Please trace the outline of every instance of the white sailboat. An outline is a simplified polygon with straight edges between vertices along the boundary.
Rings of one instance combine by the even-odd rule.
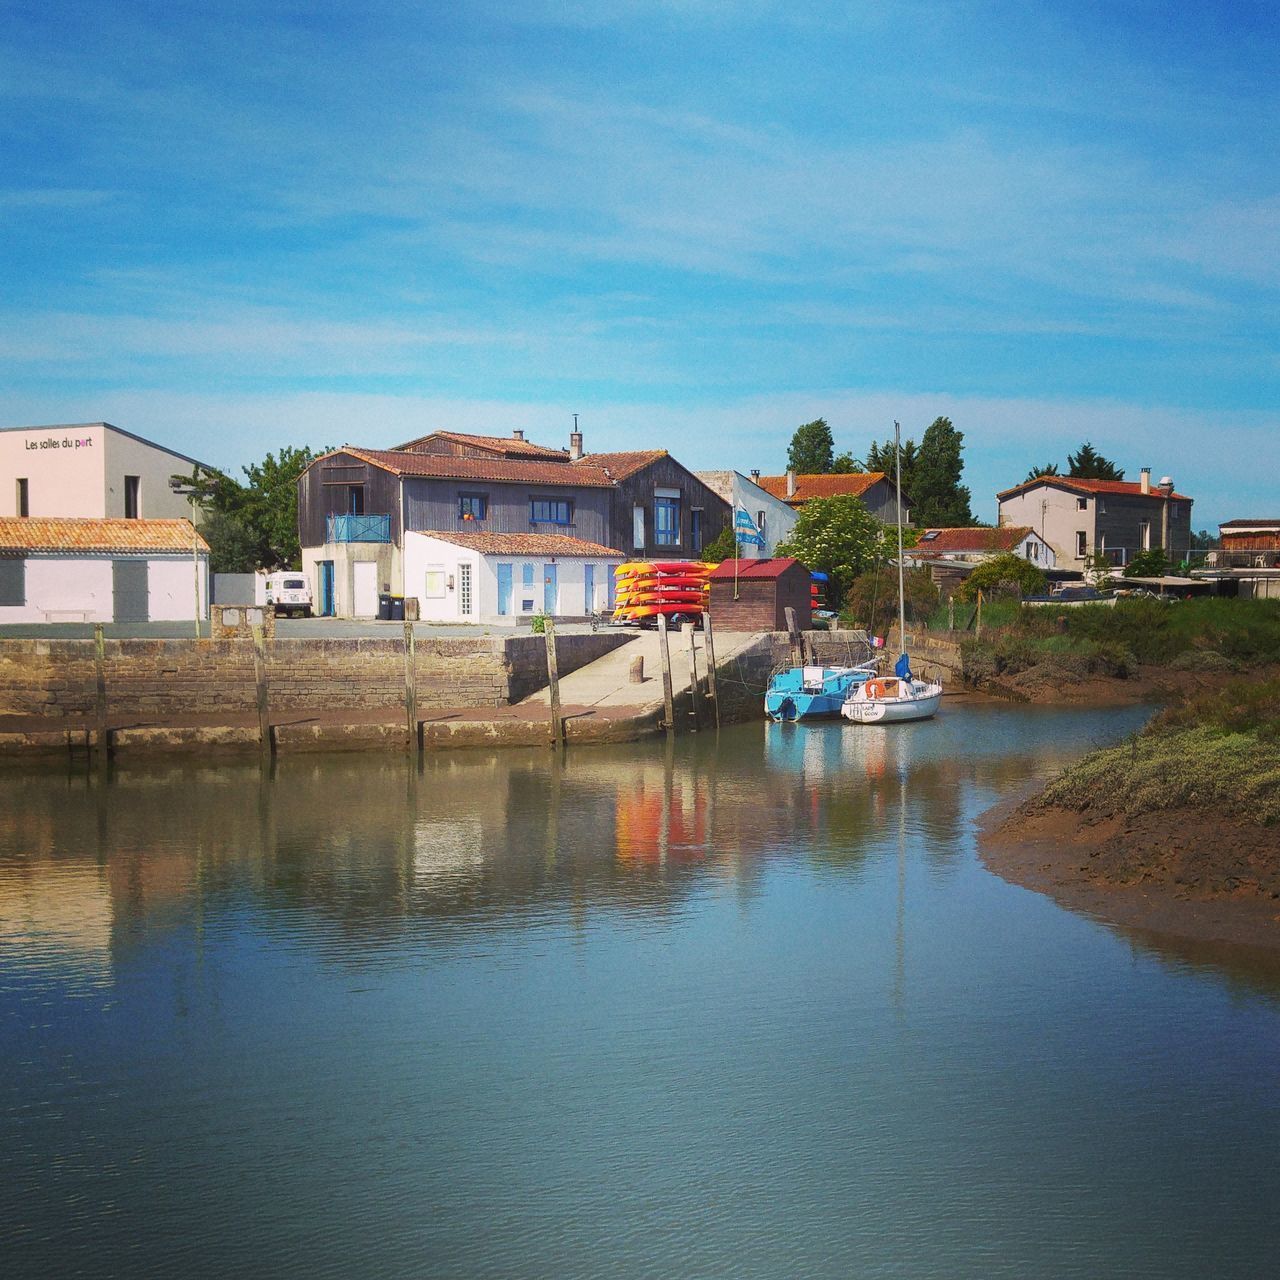
[[[900,427],[895,420],[899,621],[899,633],[904,645],[892,675],[866,680],[853,689],[841,707],[841,716],[853,722],[866,724],[899,722],[930,718],[937,712],[942,694],[942,684],[915,679],[911,672],[909,658],[905,650],[905,602],[902,523]]]

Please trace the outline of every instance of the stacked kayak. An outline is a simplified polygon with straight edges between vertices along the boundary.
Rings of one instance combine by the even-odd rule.
[[[620,564],[615,571],[615,601],[614,622],[642,622],[661,615],[693,619],[705,613],[710,588],[708,578],[715,565],[692,561],[653,562],[637,561]]]

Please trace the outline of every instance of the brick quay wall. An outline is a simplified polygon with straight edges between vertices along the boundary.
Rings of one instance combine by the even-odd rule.
[[[255,654],[251,640],[129,640],[105,640],[103,668],[110,718],[250,714],[256,709]],[[405,695],[405,646],[401,636],[392,638],[270,639],[264,642],[265,672],[273,711],[299,712],[402,707]],[[545,641],[539,636],[415,638],[415,670],[418,707],[501,707],[517,701],[547,684]],[[93,640],[0,640],[0,715],[77,720],[94,715],[98,674]],[[625,634],[603,632],[557,636],[558,667],[563,676],[626,642]]]

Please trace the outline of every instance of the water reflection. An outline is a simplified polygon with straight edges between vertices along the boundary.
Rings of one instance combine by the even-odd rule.
[[[262,907],[266,926],[302,939],[322,921],[359,956],[405,937],[448,942],[451,929],[556,923],[570,911],[578,927],[598,916],[670,918],[694,895],[728,882],[749,898],[771,860],[786,858],[850,878],[862,875],[869,858],[896,857],[904,840],[932,877],[949,875],[970,846],[969,817],[994,799],[1085,749],[1103,730],[1095,717],[1065,714],[1045,720],[981,710],[887,731],[840,726],[753,726],[671,742],[567,753],[516,752],[424,757],[285,757],[269,769],[241,763],[129,765],[106,779],[91,771],[0,776],[0,949],[99,974],[159,930],[199,930],[208,905],[241,898]]]

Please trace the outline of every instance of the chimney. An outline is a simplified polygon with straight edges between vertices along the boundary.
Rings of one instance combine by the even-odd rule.
[[[1158,487],[1166,498],[1170,497],[1173,492],[1173,483],[1172,478],[1166,475],[1161,478]]]
[[[794,470],[789,469],[786,473],[786,496],[790,498],[794,497],[796,493],[796,474]]]
[[[569,457],[571,461],[576,461],[582,458],[583,454],[583,434],[579,431],[574,431],[570,433]]]
[[[761,473],[759,469],[753,469],[750,473],[751,480],[758,485]]]
[[[523,429],[513,429],[513,438],[517,441],[524,441],[524,433]]]
[[[1149,466],[1140,468],[1140,489],[1142,494],[1149,494],[1151,489],[1151,468]]]

